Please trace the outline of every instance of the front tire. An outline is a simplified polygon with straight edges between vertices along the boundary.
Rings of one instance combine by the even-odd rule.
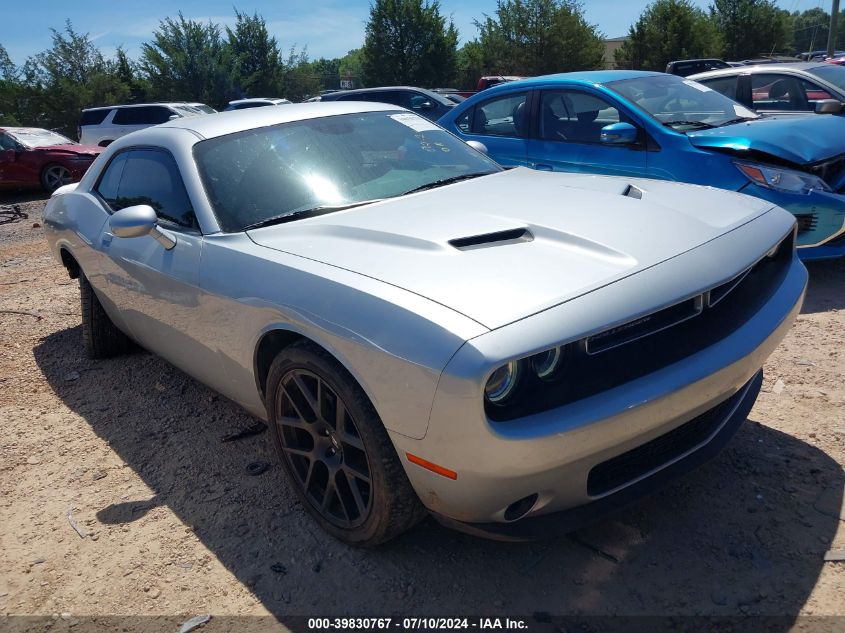
[[[366,395],[348,372],[323,349],[303,341],[286,348],[274,360],[269,370],[266,401],[273,441],[287,474],[303,504],[325,531],[347,543],[362,546],[373,546],[384,542],[411,528],[425,515],[425,511],[411,486],[382,422]]]
[[[118,329],[107,315],[85,275],[80,272],[79,281],[81,304],[83,340],[88,357],[94,359],[107,358],[124,353],[133,347],[130,339]]]
[[[72,178],[70,171],[65,167],[59,164],[50,164],[43,169],[41,175],[41,184],[43,188],[49,192],[53,192],[60,187],[71,182]]]

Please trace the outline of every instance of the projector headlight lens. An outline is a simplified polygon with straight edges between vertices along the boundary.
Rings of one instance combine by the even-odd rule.
[[[522,372],[521,363],[517,361],[511,361],[495,370],[488,380],[485,389],[485,396],[490,403],[495,404],[503,404],[512,396],[521,378]]]
[[[556,347],[535,355],[530,358],[530,363],[533,370],[540,380],[550,380],[554,378],[560,366],[564,355],[561,347]]]

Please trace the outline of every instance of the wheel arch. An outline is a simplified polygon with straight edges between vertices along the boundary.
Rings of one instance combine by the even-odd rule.
[[[285,349],[296,343],[306,342],[322,350],[337,362],[359,386],[375,408],[375,403],[369,390],[358,374],[351,369],[349,363],[332,348],[303,333],[280,325],[269,327],[260,337],[255,348],[253,362],[256,385],[263,402],[266,394],[266,385],[270,367],[274,359]]]
[[[59,253],[61,262],[66,269],[70,278],[75,279],[79,277],[81,271],[81,267],[75,258],[66,247],[63,246],[59,248]]]

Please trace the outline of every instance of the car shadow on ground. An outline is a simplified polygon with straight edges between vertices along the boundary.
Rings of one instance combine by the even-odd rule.
[[[51,194],[39,189],[21,189],[19,190],[10,190],[0,191],[0,206],[30,202],[41,200],[47,201]]]
[[[837,259],[812,262],[805,262],[810,276],[807,295],[802,310],[802,314],[808,314],[833,310],[845,309],[845,257]]]
[[[819,449],[750,419],[722,455],[690,475],[605,522],[542,542],[516,544],[487,541],[452,532],[429,520],[389,544],[373,550],[350,549],[324,534],[299,505],[273,455],[268,433],[223,443],[221,436],[254,423],[242,410],[155,356],[141,351],[121,358],[95,362],[82,359],[80,327],[48,334],[34,349],[35,358],[53,389],[143,480],[153,493],[152,498],[120,499],[95,511],[102,524],[132,524],[157,505],[166,504],[219,560],[242,583],[283,623],[292,616],[518,614],[543,620],[545,614],[579,616],[626,614],[796,615],[814,586],[842,514],[843,471],[836,462]],[[248,476],[245,466],[259,459],[275,464],[260,476]],[[74,382],[63,379],[71,367],[81,375]],[[214,605],[196,605],[213,612]]]

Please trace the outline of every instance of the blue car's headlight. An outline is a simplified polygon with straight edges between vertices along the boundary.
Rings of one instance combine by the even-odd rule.
[[[784,168],[752,163],[736,162],[736,167],[755,184],[775,190],[796,193],[809,193],[815,190],[830,192],[834,191],[822,179],[814,175]]]

